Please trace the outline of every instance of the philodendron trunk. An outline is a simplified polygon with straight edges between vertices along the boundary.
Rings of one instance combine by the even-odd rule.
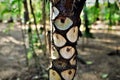
[[[80,23],[81,25],[80,17],[79,17],[84,5],[85,1],[86,0],[51,0],[52,5],[51,9],[52,11],[51,15],[52,27],[52,40],[54,48],[57,52],[58,55],[57,58],[53,59],[51,64],[52,64],[49,70],[49,80],[73,80],[76,72],[77,62],[77,51],[76,46],[79,36],[81,36],[81,32],[79,31]]]

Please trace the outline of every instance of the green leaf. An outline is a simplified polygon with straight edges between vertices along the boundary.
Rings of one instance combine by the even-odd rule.
[[[3,15],[7,13],[10,13],[11,10],[7,8],[5,9],[1,12],[1,15]]]
[[[85,62],[89,65],[94,64],[92,63],[94,62],[90,61]]]
[[[108,74],[105,73],[100,76],[104,79],[108,77]]]
[[[12,0],[11,5],[14,5],[18,3],[18,0]]]

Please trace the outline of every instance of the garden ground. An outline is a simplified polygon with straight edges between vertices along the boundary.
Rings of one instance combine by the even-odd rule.
[[[108,26],[102,23],[98,24],[94,24],[91,30],[91,33],[92,31],[94,37],[93,39],[89,38],[90,39],[83,38],[79,38],[78,44],[77,47],[79,55],[87,62],[87,65],[81,64],[82,63],[78,62],[78,70],[76,75],[75,80],[120,80],[120,26],[113,26],[113,30],[106,30],[107,27]],[[8,28],[10,24],[0,23],[0,80],[38,80],[39,77],[39,80],[46,80],[45,77],[47,77],[47,73],[45,71],[42,79],[41,76],[38,76],[37,73],[42,71],[39,71],[33,67],[30,67],[29,69],[25,66],[26,62],[25,55],[25,51],[24,44],[22,36],[21,28],[18,23],[14,25],[14,28]],[[43,68],[45,66],[47,69],[48,63],[49,63],[47,58],[43,57],[40,57],[40,62]]]

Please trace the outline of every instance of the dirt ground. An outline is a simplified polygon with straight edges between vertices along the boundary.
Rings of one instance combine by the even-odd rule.
[[[92,32],[94,37],[93,39],[89,38],[79,38],[78,45],[77,45],[79,56],[83,58],[87,63],[86,65],[82,64],[79,61],[78,64],[78,70],[76,76],[74,80],[120,80],[120,26],[113,26],[114,30],[106,30],[106,25],[97,24],[97,25],[95,24],[91,31]],[[44,78],[40,78],[38,79],[39,76],[35,75],[40,72],[42,72],[32,68],[29,69],[25,67],[26,60],[25,57],[25,50],[24,48],[22,35],[21,31],[21,27],[18,26],[18,24],[15,24],[13,29],[8,30],[9,24],[0,23],[0,80],[47,80]],[[41,57],[41,62],[46,60],[47,62],[47,59]],[[46,73],[45,72],[44,77],[47,77]],[[8,29],[7,34],[6,31],[5,33],[6,29]],[[48,65],[47,63],[46,65]],[[118,28],[115,28],[116,27]]]

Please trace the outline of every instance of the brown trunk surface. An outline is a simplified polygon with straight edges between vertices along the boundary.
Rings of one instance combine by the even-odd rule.
[[[56,51],[58,55],[55,59],[52,60],[51,66],[49,70],[49,80],[73,80],[76,72],[77,62],[77,51],[76,46],[79,36],[81,36],[81,31],[80,33],[79,29],[81,22],[80,17],[79,17],[84,5],[85,1],[86,0],[51,0],[52,6],[52,12],[51,16],[52,26],[52,40],[54,48]]]

